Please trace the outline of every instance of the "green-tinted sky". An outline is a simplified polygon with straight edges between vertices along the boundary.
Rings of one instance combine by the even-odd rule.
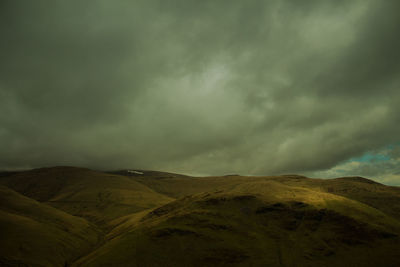
[[[400,1],[344,0],[219,1],[215,0],[157,1],[55,1],[2,0],[0,4],[0,168],[7,169],[59,165],[75,165],[101,169],[132,168],[165,170],[193,174],[264,174],[297,173],[323,176],[359,174],[389,183],[400,183],[400,154],[396,145],[400,140]],[[368,168],[360,168],[367,162],[354,160],[366,153],[390,155],[383,161],[368,161]]]

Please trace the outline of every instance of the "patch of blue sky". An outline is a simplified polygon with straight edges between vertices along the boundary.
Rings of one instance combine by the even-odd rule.
[[[388,145],[384,147],[381,151],[371,152],[367,152],[361,156],[359,157],[354,157],[348,160],[350,162],[355,162],[353,161],[360,162],[372,162],[383,161],[387,161],[391,159],[390,155],[391,154],[387,152],[399,147],[400,143],[396,143],[394,144]]]
[[[364,162],[379,161],[386,161],[390,160],[390,156],[389,156],[385,154],[380,154],[378,153],[376,154],[368,152],[366,153],[360,157],[351,158],[350,161]]]
[[[395,154],[399,155],[400,147],[400,142],[399,142],[388,145],[387,145],[378,150],[372,150],[367,152],[362,155],[357,157],[353,157],[342,162],[340,163],[342,164],[354,162],[365,163],[373,163],[389,161],[393,159],[393,152],[398,152]],[[342,171],[345,172],[346,170]],[[339,171],[341,170],[336,170]]]

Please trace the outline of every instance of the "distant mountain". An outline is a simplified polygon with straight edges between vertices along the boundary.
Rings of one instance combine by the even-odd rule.
[[[158,171],[142,170],[132,169],[129,169],[125,170],[109,171],[108,173],[125,176],[132,177],[143,177],[156,179],[155,178],[161,179],[168,178],[179,178],[188,177],[188,176],[180,174],[165,172]]]
[[[39,266],[62,266],[66,263],[75,266],[400,266],[400,188],[383,185],[361,177],[345,177],[334,179],[313,179],[296,175],[249,177],[234,175],[214,177],[193,177],[170,173],[132,169],[105,173],[82,168],[66,167],[53,167],[0,175],[1,192],[1,229],[6,233],[0,242],[2,248],[0,252],[0,263],[6,266],[34,265]],[[35,228],[17,215],[37,221],[40,225]],[[51,248],[55,253],[45,254]]]

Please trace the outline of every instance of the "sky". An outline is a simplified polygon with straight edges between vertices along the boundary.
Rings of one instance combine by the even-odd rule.
[[[218,175],[236,173],[246,175],[266,175],[296,173],[315,177],[364,176],[387,184],[400,185],[400,19],[400,1],[354,0],[323,0],[219,1],[213,0],[79,1],[43,0],[29,1],[1,0],[0,8],[0,169],[19,169],[61,165],[72,165],[104,170],[127,168],[162,170],[197,175]]]

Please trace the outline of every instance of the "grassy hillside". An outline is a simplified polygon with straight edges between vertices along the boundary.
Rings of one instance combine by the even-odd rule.
[[[86,253],[98,243],[101,237],[100,232],[91,224],[81,218],[75,217],[47,205],[21,195],[14,191],[3,186],[0,186],[0,266],[62,266],[67,262],[71,262],[78,257]]]
[[[258,177],[246,177],[235,175],[216,177],[191,177],[177,174],[149,171],[121,171],[105,173],[80,168],[66,167],[56,167],[9,174],[0,177],[0,182],[27,196],[74,215],[89,219],[101,228],[105,236],[90,250],[83,251],[71,264],[75,266],[400,266],[400,188],[383,185],[360,177],[352,177],[332,179],[312,179],[295,175]],[[20,227],[29,230],[28,240],[38,240],[32,233],[42,233],[38,230],[29,228],[27,222]],[[43,250],[54,241],[50,240],[43,243],[37,241],[37,247]],[[15,200],[9,200],[3,207],[13,207]],[[55,211],[55,209],[26,198],[30,201]],[[5,242],[14,243],[13,238],[7,237]],[[30,212],[24,211],[24,216],[28,216]]]
[[[118,266],[311,266],[339,266],[345,263],[360,266],[375,266],[379,263],[400,264],[398,256],[400,252],[400,226],[399,222],[374,209],[360,203],[337,196],[324,193],[316,193],[309,199],[307,190],[297,190],[290,198],[283,192],[279,196],[256,193],[252,194],[244,193],[248,188],[232,192],[206,193],[185,197],[147,213],[136,214],[116,227],[108,236],[109,240],[103,246],[76,262],[76,266],[108,266],[114,264]],[[273,189],[279,190],[279,185]]]
[[[360,184],[352,179],[332,180],[309,179],[299,176],[258,177],[225,176],[198,178],[183,177],[159,178],[154,179],[143,177],[135,178],[157,191],[179,199],[166,205],[148,212],[143,212],[121,218],[107,237],[108,241],[100,248],[77,262],[77,266],[106,266],[110,264],[138,266],[222,266],[338,266],[344,263],[360,266],[375,266],[381,263],[400,264],[397,256],[400,251],[400,223],[396,218],[372,206],[356,200],[356,196],[347,191],[350,198],[328,192],[330,186],[339,190],[346,184],[356,192],[363,191],[367,195],[372,192],[388,190],[387,195],[400,200],[395,189],[377,184],[378,189],[363,190],[366,181]]]
[[[121,216],[165,204],[173,199],[155,192],[146,186],[127,177],[93,171],[88,169],[71,167],[56,167],[54,168],[45,168],[22,172],[0,179],[0,182],[24,195],[62,210],[74,215],[83,217],[95,223],[101,224]]]
[[[400,187],[386,186],[361,177],[347,177],[332,179],[313,179],[295,175],[256,177],[248,177],[233,175],[235,176],[207,177],[176,177],[161,179],[155,179],[144,177],[134,177],[133,179],[142,183],[160,193],[177,198],[193,194],[204,192],[211,192],[221,190],[230,190],[238,186],[243,187],[243,184],[249,184],[253,185],[264,182],[272,181],[293,187],[307,188],[320,192],[324,192],[341,196],[358,201],[380,210],[400,220]]]

